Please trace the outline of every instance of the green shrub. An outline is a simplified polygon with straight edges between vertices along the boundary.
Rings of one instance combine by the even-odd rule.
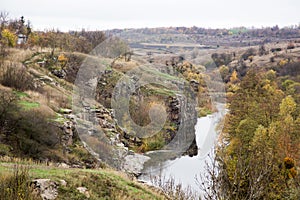
[[[14,114],[15,112],[18,108],[16,103],[17,97],[12,92],[3,90],[0,90],[0,134],[4,134],[5,135],[10,132],[10,131],[13,126],[14,125],[10,123],[12,118],[14,118]]]
[[[10,155],[11,147],[11,146],[4,144],[0,144],[0,156]]]

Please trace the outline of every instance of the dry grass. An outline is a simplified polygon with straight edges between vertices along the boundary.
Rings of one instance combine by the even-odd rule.
[[[198,200],[200,199],[199,194],[198,195],[195,191],[194,192],[190,186],[186,187],[185,187],[180,183],[176,183],[175,179],[174,177],[170,177],[166,178],[165,176],[159,175],[157,176],[151,176],[150,178],[153,186],[159,187],[159,188],[165,196],[166,196],[170,199],[183,200]]]
[[[47,163],[47,165],[50,163],[42,162],[44,161],[34,160],[30,158],[23,158],[7,156],[0,156],[0,162],[3,163],[11,163],[23,165],[26,164],[24,165],[39,166],[45,166]]]
[[[24,50],[26,49],[11,48],[9,49],[10,53],[6,58],[8,60],[10,60],[16,62],[22,62],[27,59],[30,58],[33,53],[34,52],[28,49]]]
[[[0,199],[11,200],[39,200],[42,198],[37,195],[37,194],[33,192],[33,188],[30,185],[29,169],[27,167],[15,165],[13,170],[13,174],[12,172],[5,172],[0,174]]]
[[[119,59],[115,61],[112,67],[114,69],[120,72],[123,72],[124,73],[133,69],[139,66],[139,65],[136,61],[132,60],[128,62],[123,61],[125,60]]]
[[[29,89],[33,88],[33,78],[28,72],[26,68],[21,63],[15,62],[3,62],[1,66],[0,73],[0,80],[1,84],[10,87],[23,91]]]
[[[40,93],[35,91],[30,90],[25,93],[28,94],[30,98],[30,100],[34,102],[38,102],[40,104],[39,111],[46,114],[48,116],[54,116],[55,112],[51,109],[51,105],[50,103],[51,101],[44,95]],[[56,107],[60,106],[58,104],[54,106]]]
[[[64,93],[58,90],[54,87],[52,87],[48,85],[47,85],[43,87],[43,93],[41,99],[42,101],[46,101],[48,106],[50,107],[57,112],[61,109],[59,108],[70,108],[71,106],[71,99]]]

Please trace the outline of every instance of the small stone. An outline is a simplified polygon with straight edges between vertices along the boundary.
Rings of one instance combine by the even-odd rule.
[[[77,116],[73,114],[70,114],[66,115],[66,118],[72,120],[74,120],[76,117]]]
[[[44,75],[43,77],[42,75],[39,79],[44,82],[51,82],[49,83],[53,82],[53,79],[48,76]]]
[[[60,180],[60,185],[63,186],[67,186],[67,182],[64,180]]]
[[[128,153],[128,155],[134,155],[136,153],[132,150],[129,150]]]
[[[71,114],[72,112],[72,110],[70,109],[65,108],[61,108],[59,112],[63,114]]]
[[[90,198],[90,195],[88,189],[85,187],[77,187],[79,188],[75,188],[82,194],[83,194],[88,198]]]
[[[57,167],[63,168],[67,168],[66,169],[71,167],[65,163],[58,163]]]
[[[116,146],[122,148],[124,148],[126,146],[122,143],[117,143]]]

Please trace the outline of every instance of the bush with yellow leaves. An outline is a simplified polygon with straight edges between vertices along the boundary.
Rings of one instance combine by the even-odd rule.
[[[16,44],[17,40],[17,36],[9,30],[8,29],[4,29],[3,31],[2,29],[1,36],[2,36],[1,43],[5,45],[6,46],[10,47],[14,47]]]

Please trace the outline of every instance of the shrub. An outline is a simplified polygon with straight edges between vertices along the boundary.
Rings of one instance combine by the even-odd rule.
[[[17,40],[17,36],[7,29],[5,29],[1,32],[2,40],[2,44],[3,44],[9,47],[14,47],[16,44]]]
[[[287,47],[287,49],[294,49],[295,47],[294,43],[290,42]]]
[[[3,144],[0,144],[0,156],[10,155],[10,153],[11,147],[7,145]]]
[[[10,132],[13,125],[9,122],[11,122],[11,118],[13,118],[13,114],[14,112],[17,108],[17,106],[16,102],[17,98],[12,92],[8,91],[0,90],[0,133],[2,134],[6,134]]]
[[[174,177],[170,176],[171,177],[166,177],[160,174],[161,175],[155,176],[150,176],[150,180],[152,184],[153,185],[159,187],[165,195],[171,199],[190,200],[194,200],[199,199],[198,195],[200,195],[194,191],[190,186],[184,187],[181,183],[177,183]]]
[[[281,76],[285,76],[289,75],[290,76],[294,76],[300,73],[300,62],[289,62],[291,63],[286,63],[284,66],[284,67],[277,68],[276,70],[278,71],[280,77]]]
[[[247,60],[250,56],[255,56],[256,54],[256,50],[253,48],[248,48],[250,49],[246,49],[248,50],[241,56],[243,60]]]
[[[268,53],[268,52],[265,47],[264,45],[260,45],[259,48],[259,56],[267,55]]]
[[[19,144],[17,149],[23,154],[27,156],[31,157],[35,159],[42,159],[46,155],[49,150],[53,148],[59,143],[59,139],[58,134],[62,131],[53,124],[48,121],[47,117],[40,110],[36,110],[32,109],[34,110],[29,110],[18,113],[20,118],[18,121],[18,125],[15,129],[13,133],[17,135],[18,144]]]
[[[232,55],[230,54],[223,53],[219,54],[217,53],[213,53],[211,56],[211,57],[216,65],[217,66],[228,65],[232,60]]]
[[[16,63],[11,62],[6,65],[3,64],[2,72],[0,72],[0,83],[5,86],[14,88],[18,90],[23,91],[31,89],[33,89],[33,77],[28,73],[26,68],[24,66],[20,66],[20,65]]]
[[[275,62],[275,59],[273,55],[271,58],[270,56],[270,62]]]
[[[30,181],[28,169],[27,167],[21,167],[16,165],[13,170],[13,174],[9,174],[5,176],[5,173],[1,174],[0,179],[0,199],[7,200],[39,200],[42,198],[35,194],[33,189],[30,185]]]
[[[19,108],[17,102],[17,97],[11,92],[5,92],[0,90],[0,127],[1,141],[4,144],[0,146],[0,154],[4,154],[6,155],[11,152],[15,154],[27,156],[36,159],[42,159],[47,156],[47,153],[56,146],[59,142],[59,134],[61,133],[61,129],[54,124],[49,121],[49,115],[44,112],[41,108],[23,109]],[[12,150],[8,147],[10,146],[14,147]]]
[[[281,67],[285,66],[289,61],[287,60],[289,59],[283,59],[279,61],[278,65]]]

